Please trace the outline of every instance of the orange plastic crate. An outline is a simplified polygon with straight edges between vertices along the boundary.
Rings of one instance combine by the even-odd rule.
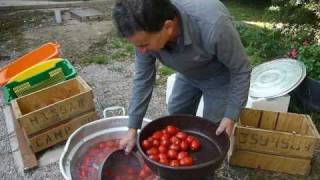
[[[20,57],[0,70],[0,86],[4,85],[13,77],[24,70],[40,62],[48,60],[53,58],[57,58],[61,56],[59,51],[60,45],[57,43],[49,42],[34,50]]]

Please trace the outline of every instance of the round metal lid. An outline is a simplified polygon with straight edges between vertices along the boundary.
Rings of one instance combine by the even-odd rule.
[[[294,59],[286,58],[282,58],[284,59],[279,59],[271,61],[261,64],[254,68],[251,74],[250,90],[249,94],[251,97],[262,98],[273,98],[277,97],[282,96],[288,93],[298,86],[306,76],[306,69],[305,65],[301,62]]]

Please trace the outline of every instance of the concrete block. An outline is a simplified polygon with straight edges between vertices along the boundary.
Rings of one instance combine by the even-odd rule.
[[[275,98],[254,98],[249,96],[248,99],[246,106],[247,108],[251,108],[261,110],[271,111],[278,112],[287,112],[288,110],[289,105],[290,101],[290,95],[288,94],[283,96]]]
[[[89,8],[78,8],[70,11],[72,17],[78,18],[80,21],[97,20],[101,20],[103,16],[103,14],[99,11],[95,9]]]

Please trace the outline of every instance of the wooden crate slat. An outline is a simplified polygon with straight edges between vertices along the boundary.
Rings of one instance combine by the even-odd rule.
[[[295,132],[300,133],[304,117],[303,115],[291,113],[288,113],[288,117],[290,122],[288,128],[289,128],[287,132]]]
[[[275,130],[280,131],[287,131],[289,125],[289,121],[287,119],[288,115],[287,117],[287,113],[279,113],[279,118],[278,116],[277,124]]]
[[[276,130],[288,132],[291,132],[300,133],[301,127],[302,127],[303,119],[303,115],[296,114],[292,113],[280,113],[278,118],[278,122],[277,125]]]
[[[311,160],[309,159],[292,158],[281,156],[272,155],[266,154],[247,151],[245,151],[235,150],[232,155],[229,161],[231,165],[234,165],[244,167],[261,169],[274,171],[288,173],[290,174],[307,175],[310,173],[311,165]]]
[[[81,93],[80,89],[77,84],[79,84],[79,79],[81,78],[74,78],[48,87],[34,92],[25,96],[22,98],[17,98],[17,101],[20,107],[20,109],[23,115],[27,114],[48,106],[55,103]]]
[[[268,111],[261,111],[260,122],[257,123],[257,110],[246,109],[242,115],[242,120],[240,117],[240,121],[244,120],[245,123],[237,123],[235,129],[235,144],[233,148],[233,154],[229,159],[231,164],[246,167],[277,171],[278,172],[284,172],[292,174],[308,175],[310,171],[311,163],[315,150],[320,147],[319,144],[320,136],[315,126],[310,117],[302,114],[272,112]],[[258,126],[246,126],[249,124],[254,125],[258,124]]]
[[[28,140],[25,135],[23,131],[23,130],[18,123],[14,114],[13,113],[12,109],[10,107],[10,111],[11,111],[13,115],[12,118],[14,125],[15,133],[17,138],[19,149],[21,156],[24,169],[25,170],[29,170],[37,167],[38,166],[38,162],[34,153],[32,150]]]
[[[256,110],[244,108],[241,113],[240,116],[240,125],[245,126],[258,127],[260,120],[261,116],[261,112],[260,110]]]
[[[309,129],[310,133],[314,134],[312,135],[318,138],[318,142],[316,146],[316,150],[319,151],[320,151],[320,136],[318,131],[310,116],[309,115],[305,115],[304,120],[305,118],[305,120],[309,126]]]
[[[283,132],[279,132],[267,130],[251,128],[243,127],[237,127],[235,133],[236,141],[235,145],[237,149],[246,150],[250,150],[258,152],[286,156],[306,158],[312,158],[313,156],[314,150],[317,144],[317,138],[308,136],[294,135],[289,133]]]
[[[262,111],[262,116],[261,118],[259,127],[263,129],[274,129],[276,125],[278,116],[278,113],[269,111],[264,111],[263,113]]]
[[[305,117],[303,120],[301,127],[300,133],[298,134],[312,136],[313,135],[312,131],[309,127],[309,125],[307,121],[309,120]]]
[[[95,105],[93,101],[93,96],[92,91],[86,83],[79,77],[76,78],[39,91],[35,93],[17,99],[12,101],[12,107],[17,115],[17,119],[19,123],[24,129],[28,136],[31,137],[38,132],[42,130],[62,123],[85,112],[95,109]],[[42,99],[46,99],[47,102],[51,98],[58,97],[54,95],[56,89],[67,89],[73,92],[75,88],[79,93],[77,94],[44,107],[42,107],[32,112],[25,114],[21,113],[21,106],[19,110],[19,102],[29,102],[25,101],[32,98],[37,99],[40,103]],[[66,88],[70,83],[70,88]],[[58,86],[62,85],[62,88],[58,88]],[[40,98],[36,95],[41,95],[41,98]],[[37,104],[35,103],[31,103],[32,105]]]
[[[82,94],[72,98],[67,99],[62,102],[50,107],[42,109],[34,113],[24,116],[19,119],[20,124],[25,130],[28,135],[31,135],[41,130],[60,123],[64,121],[74,117],[84,112],[90,111],[90,110],[94,109],[93,96],[91,92],[87,92],[89,93]]]
[[[97,119],[97,113],[95,112],[90,112],[86,114],[79,117],[77,117],[67,123],[60,125],[45,132],[37,135],[31,138],[30,140],[31,146],[34,152],[38,152],[51,146],[67,139],[71,133],[81,126],[89,122],[93,121]]]

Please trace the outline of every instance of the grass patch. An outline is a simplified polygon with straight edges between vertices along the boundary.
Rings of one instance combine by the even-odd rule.
[[[267,7],[264,5],[260,5],[243,3],[240,2],[235,0],[224,0],[223,2],[226,6],[228,9],[230,13],[234,18],[235,21],[239,21],[258,22],[267,22],[271,23],[274,19],[274,13],[270,12],[266,13],[266,11],[265,11]]]
[[[106,64],[110,62],[110,60],[107,56],[103,55],[88,55],[81,59],[81,63],[88,64]]]
[[[23,51],[27,48],[27,43],[25,43],[25,40],[23,36],[23,30],[33,28],[43,24],[53,23],[53,15],[54,15],[52,11],[3,11],[1,12],[0,13],[0,44],[6,44],[6,48],[9,49],[13,49],[17,51]]]
[[[161,66],[159,69],[159,75],[162,76],[168,76],[176,72],[174,71],[176,70],[174,70],[170,68],[165,66]]]
[[[118,37],[114,28],[111,32],[106,35],[106,37],[97,42],[90,46],[88,51],[84,56],[83,60],[80,62],[88,64],[92,63],[101,64],[105,64],[111,61],[124,61],[134,59],[134,46],[127,41],[126,39]]]

